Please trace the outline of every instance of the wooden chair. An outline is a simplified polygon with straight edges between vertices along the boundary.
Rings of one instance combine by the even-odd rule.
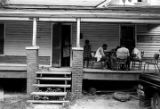
[[[155,53],[157,54],[154,54],[153,59],[149,61],[146,61],[144,65],[144,69],[143,72],[145,72],[145,68],[147,64],[148,66],[147,68],[149,69],[149,65],[154,65],[155,69],[156,72],[156,66],[158,70],[160,73],[160,70],[158,66],[158,64],[159,54]]]
[[[128,67],[126,65],[127,59],[128,58],[124,59],[117,58],[117,70],[121,70],[122,66],[124,70],[125,69]]]
[[[132,62],[132,67],[133,69],[137,67],[138,67],[139,70],[141,70],[142,66],[143,59],[144,53],[144,51],[141,51],[141,59],[136,59],[134,55],[133,55],[131,60]],[[135,64],[138,63],[138,65]]]

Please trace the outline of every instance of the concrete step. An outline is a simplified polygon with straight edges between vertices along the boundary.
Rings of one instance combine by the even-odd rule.
[[[44,87],[45,88],[50,87],[63,88],[67,88],[71,87],[71,85],[67,85],[57,84],[33,84],[33,86],[38,87]]]
[[[69,103],[69,101],[65,101],[51,100],[27,100],[27,102],[31,103],[35,103],[39,104],[37,103],[44,104],[58,104],[65,103]]]
[[[44,96],[66,96],[67,92],[32,92],[31,95],[35,95]]]
[[[71,80],[71,78],[62,78],[54,77],[56,78],[52,77],[38,77],[35,79],[40,80],[58,80],[56,81],[60,80],[58,81],[65,80]]]
[[[63,71],[39,71],[35,73],[38,74],[53,74],[60,75],[71,74],[71,72]]]

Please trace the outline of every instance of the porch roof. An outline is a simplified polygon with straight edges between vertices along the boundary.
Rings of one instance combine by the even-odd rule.
[[[97,9],[0,9],[0,20],[5,20],[6,16],[8,19],[8,20],[12,20],[11,17],[24,18],[28,18],[22,20],[30,20],[30,18],[35,17],[39,18],[43,21],[47,17],[49,21],[50,18],[56,18],[60,20],[59,18],[65,18],[67,22],[67,19],[71,19],[68,21],[76,21],[75,18],[82,18],[81,21],[84,22],[89,22],[93,20],[96,21],[100,21],[104,19],[107,19],[106,22],[127,22],[137,20],[135,23],[143,23],[146,19],[146,23],[150,21],[147,20],[151,20],[150,23],[157,23],[159,22],[160,24],[160,12],[159,10],[160,8],[152,8],[154,7],[148,8],[136,8],[131,7],[121,8],[120,7],[118,8]]]

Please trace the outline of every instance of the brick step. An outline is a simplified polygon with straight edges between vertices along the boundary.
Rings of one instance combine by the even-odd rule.
[[[31,95],[35,95],[44,96],[66,96],[67,92],[32,92]]]
[[[71,72],[61,71],[39,71],[35,73],[38,74],[55,74],[62,75],[67,74],[71,74]]]
[[[45,88],[49,87],[53,87],[62,88],[67,88],[71,87],[71,85],[67,85],[57,84],[33,84],[33,86],[40,87],[45,87],[43,88],[47,87]]]
[[[65,101],[51,100],[27,100],[27,102],[31,103],[35,103],[39,104],[37,103],[47,104],[51,104],[51,103],[55,104],[68,103],[69,103],[69,101]]]
[[[62,78],[54,77],[56,78],[51,77],[53,78],[49,77],[38,77],[35,79],[40,80],[58,80],[56,81],[61,80],[71,80],[71,78]]]

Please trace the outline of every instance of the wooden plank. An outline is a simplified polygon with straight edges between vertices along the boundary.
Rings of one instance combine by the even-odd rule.
[[[32,103],[39,103],[44,104],[51,103],[55,104],[56,103],[69,103],[69,101],[60,101],[56,100],[58,101],[52,100],[27,100],[27,102]]]
[[[89,73],[98,74],[96,73],[105,74],[140,74],[144,72],[140,70],[137,71],[137,70],[124,71],[122,70],[115,70],[101,69],[95,69],[89,68],[91,69],[87,68],[84,68],[83,71],[85,73]]]
[[[71,85],[67,85],[55,84],[33,84],[33,86],[40,87],[54,87],[63,88],[67,88],[71,87]]]
[[[34,5],[32,4],[37,5],[55,5],[55,6],[59,5],[62,6],[62,5],[66,6],[64,5],[75,6],[73,5],[78,6],[95,6],[99,3],[103,1],[104,0],[75,0],[77,1],[73,0],[66,0],[68,1],[64,0],[57,0],[59,1],[55,0],[52,1],[48,0],[42,0],[36,1],[38,0],[33,0],[27,1],[29,0],[23,0],[23,2],[18,0],[11,0],[6,3],[10,4],[14,5],[12,4],[27,5]]]
[[[38,77],[35,79],[40,80],[58,80],[56,81],[60,80],[58,81],[65,80],[71,80],[71,78],[56,78],[44,77],[39,77],[38,79]]]
[[[23,66],[19,65],[21,66],[14,64],[16,65],[12,64],[0,64],[0,71],[5,71],[3,70],[8,71],[18,71],[16,72],[22,71],[26,71],[27,69],[26,70],[26,65]]]
[[[27,72],[21,72],[7,71],[0,71],[0,78],[18,78],[16,79],[25,78],[23,79],[27,78]]]
[[[139,77],[140,74],[128,74],[130,73],[126,74],[127,73],[123,74],[122,73],[120,74],[116,73],[118,74],[114,74],[110,73],[110,74],[105,73],[107,74],[102,73],[104,74],[99,73],[95,74],[91,73],[84,73],[84,75],[83,79],[92,80],[104,80],[119,81],[138,81]]]
[[[66,92],[32,92],[31,95],[35,95],[46,96],[64,96],[68,93]]]
[[[68,71],[64,72],[66,71],[39,71],[35,73],[38,74],[55,74],[62,75],[67,74],[71,74],[71,72],[66,72]]]

